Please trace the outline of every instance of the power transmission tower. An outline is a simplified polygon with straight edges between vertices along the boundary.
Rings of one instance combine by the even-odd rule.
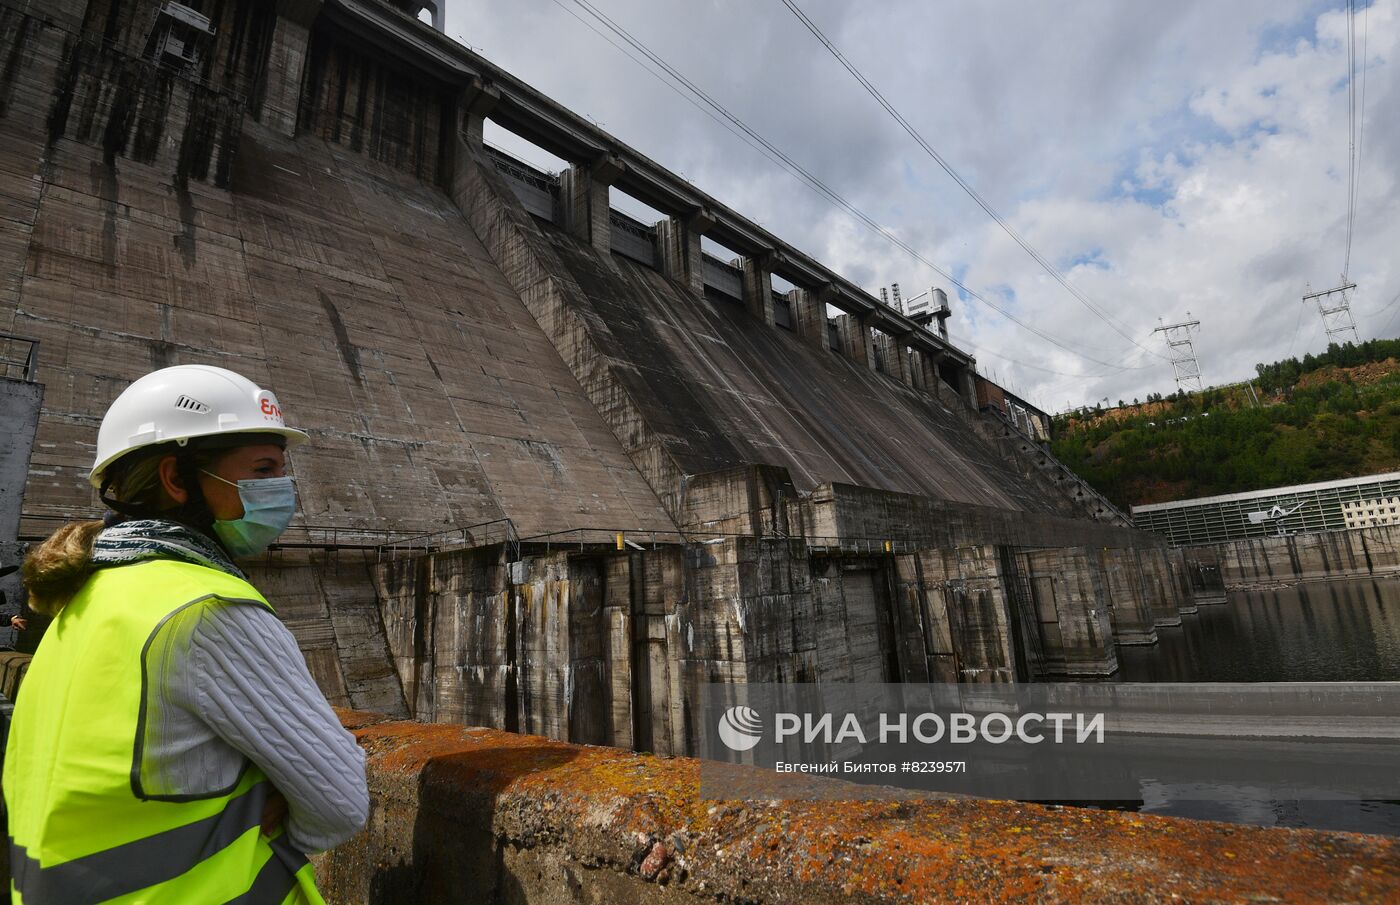
[[[1184,322],[1160,326],[1152,332],[1163,334],[1168,348],[1170,362],[1173,368],[1175,381],[1179,389],[1198,392],[1203,389],[1200,370],[1191,338],[1191,330],[1199,327],[1199,320],[1192,319]]]
[[[1330,344],[1332,337],[1349,335],[1352,342],[1359,344],[1359,338],[1351,312],[1349,291],[1356,289],[1356,284],[1347,282],[1344,277],[1342,285],[1331,289],[1303,295],[1303,303],[1316,300]]]

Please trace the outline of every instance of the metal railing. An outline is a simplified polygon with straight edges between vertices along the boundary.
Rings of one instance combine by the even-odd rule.
[[[546,171],[540,170],[510,155],[503,150],[489,144],[484,144],[486,153],[496,168],[518,180],[557,195],[560,191],[559,180],[557,176]]]
[[[610,226],[631,234],[648,242],[655,243],[656,237],[656,231],[654,226],[649,226],[615,209],[609,209]]]
[[[760,534],[696,530],[660,530],[637,528],[578,528],[521,536],[509,517],[426,533],[408,534],[399,529],[293,524],[268,549],[272,551],[284,549],[372,550],[382,559],[426,555],[505,544],[508,562],[518,560],[523,549],[547,552],[568,549],[589,552],[656,549],[665,546],[718,544],[731,539],[801,542],[814,554],[898,555],[947,545],[945,540],[929,537],[911,537]],[[19,540],[40,541],[66,522],[101,518],[104,512],[79,510],[61,514],[23,513]]]
[[[722,259],[702,250],[702,262],[709,264],[714,267],[725,271],[742,280],[743,272],[743,267]]]
[[[819,536],[807,535],[794,538],[806,542],[809,549],[814,552],[860,554],[876,555],[881,554],[899,555],[947,545],[947,540],[941,541],[930,538],[902,538],[859,536]]]
[[[506,517],[485,522],[388,540],[377,547],[381,557],[397,558],[400,554],[423,555],[454,550],[476,548],[498,544],[506,544],[508,561],[517,560],[520,539],[512,520]]]
[[[40,342],[38,339],[0,332],[0,367],[3,367],[3,377],[33,382],[37,366],[37,355]]]
[[[647,529],[598,528],[578,528],[528,536],[520,538],[521,546],[543,547],[547,553],[555,548],[576,548],[581,552],[604,548],[614,550],[632,549],[637,550],[653,549],[665,545],[711,545],[734,539],[798,542],[805,544],[809,552],[873,555],[890,554],[903,554],[942,545],[932,538],[897,538],[873,536],[835,536],[763,534],[695,530],[673,531],[659,531]]]
[[[289,549],[361,550],[377,550],[399,533],[390,529],[380,529],[355,527],[309,525],[293,525],[289,527],[268,550]]]
[[[534,548],[543,547],[546,554],[558,549],[576,548],[581,552],[591,549],[634,550],[655,549],[663,544],[676,545],[687,543],[686,535],[676,531],[658,531],[641,529],[587,528],[574,528],[522,537],[520,543]]]

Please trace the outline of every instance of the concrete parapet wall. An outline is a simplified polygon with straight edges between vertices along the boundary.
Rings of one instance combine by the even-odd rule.
[[[1400,843],[1388,837],[1249,827],[1130,814],[979,800],[922,800],[891,802],[708,801],[699,797],[697,760],[661,758],[475,728],[387,721],[373,714],[341,713],[367,752],[372,808],[368,831],[316,859],[319,882],[328,902],[376,905],[469,900],[490,905],[749,903],[755,905],[918,903],[933,901],[1073,902],[1176,901],[1381,902],[1400,898]]]
[[[1184,548],[1187,556],[1208,571],[1213,561],[1219,577],[1220,595],[1227,589],[1262,587],[1326,579],[1368,577],[1400,573],[1400,524],[1353,530],[1256,538]]]

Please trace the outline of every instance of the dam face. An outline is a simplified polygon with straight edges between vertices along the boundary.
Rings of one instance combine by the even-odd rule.
[[[102,412],[128,383],[152,369],[182,363],[221,364],[272,388],[312,443],[292,459],[301,499],[296,528],[248,569],[293,631],[332,703],[394,715],[488,726],[673,754],[694,750],[689,708],[699,683],[775,681],[1012,681],[1114,673],[1117,643],[1147,643],[1194,603],[1188,564],[1124,517],[980,399],[973,359],[686,182],[399,9],[377,0],[231,0],[175,5],[145,0],[0,1],[0,330],[39,341],[34,381],[44,388],[26,479],[0,498],[24,506],[18,536],[32,540],[101,508],[85,481]],[[572,162],[562,175],[540,173],[481,144],[487,118]],[[659,224],[639,224],[608,208],[614,186],[668,214]],[[702,234],[737,252],[731,263],[701,252]],[[799,288],[774,293],[774,273]]]

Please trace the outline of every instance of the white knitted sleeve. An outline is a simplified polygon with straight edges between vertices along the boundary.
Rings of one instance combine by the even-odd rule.
[[[214,733],[258,765],[289,802],[288,841],[307,854],[326,850],[350,838],[366,824],[369,806],[363,750],[342,726],[311,677],[294,637],[275,615],[258,605],[235,603],[211,608],[210,618],[203,618],[191,636],[189,660],[198,712]]]

